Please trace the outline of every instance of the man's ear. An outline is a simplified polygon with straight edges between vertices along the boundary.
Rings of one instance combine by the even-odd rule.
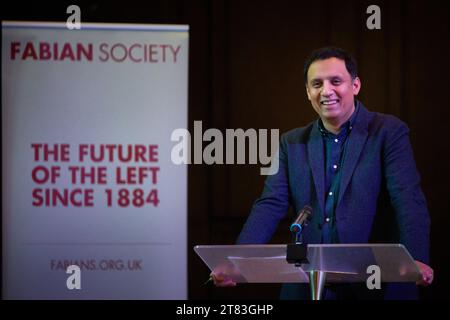
[[[311,97],[310,94],[307,83],[305,86],[307,95],[309,101],[311,101]]]
[[[355,79],[353,79],[352,83],[353,93],[355,96],[358,95],[359,92],[361,88],[361,82],[359,78],[360,77],[355,77]]]

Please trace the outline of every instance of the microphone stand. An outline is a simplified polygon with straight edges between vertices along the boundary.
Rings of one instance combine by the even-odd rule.
[[[307,259],[307,244],[303,243],[302,230],[303,229],[299,224],[291,225],[291,230],[292,234],[293,242],[288,244],[287,247],[286,259],[288,263],[295,264],[296,267],[301,267],[301,263],[310,263]]]

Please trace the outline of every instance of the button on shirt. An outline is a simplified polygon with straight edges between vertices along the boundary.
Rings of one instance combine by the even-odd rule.
[[[354,124],[358,108],[357,105],[355,110],[350,118],[346,123],[342,125],[340,132],[336,135],[326,130],[320,118],[318,127],[322,135],[324,144],[325,174],[325,183],[326,197],[324,219],[322,226],[322,243],[339,243],[339,240],[335,220],[335,210],[338,198],[340,182],[341,180],[341,169],[342,165],[345,160],[345,151],[348,138]]]

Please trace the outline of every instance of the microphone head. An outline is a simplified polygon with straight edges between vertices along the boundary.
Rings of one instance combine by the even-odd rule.
[[[306,223],[306,221],[307,221],[311,220],[312,212],[312,208],[306,204],[298,214],[297,217],[291,225],[290,227],[290,231],[293,232],[297,233],[302,231],[303,227]]]

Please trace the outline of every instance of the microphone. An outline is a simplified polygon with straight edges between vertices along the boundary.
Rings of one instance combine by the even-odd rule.
[[[302,230],[304,225],[307,220],[311,220],[312,210],[313,209],[309,206],[307,205],[303,207],[303,208],[299,213],[297,217],[290,227],[290,231],[294,233],[300,233]]]
[[[293,236],[293,243],[289,243],[287,246],[286,257],[287,262],[295,264],[295,266],[301,266],[302,263],[309,263],[307,258],[308,254],[307,251],[308,245],[302,241],[302,230],[307,221],[311,219],[312,212],[312,208],[308,205],[307,205],[299,212],[297,217],[291,225],[290,230]]]

